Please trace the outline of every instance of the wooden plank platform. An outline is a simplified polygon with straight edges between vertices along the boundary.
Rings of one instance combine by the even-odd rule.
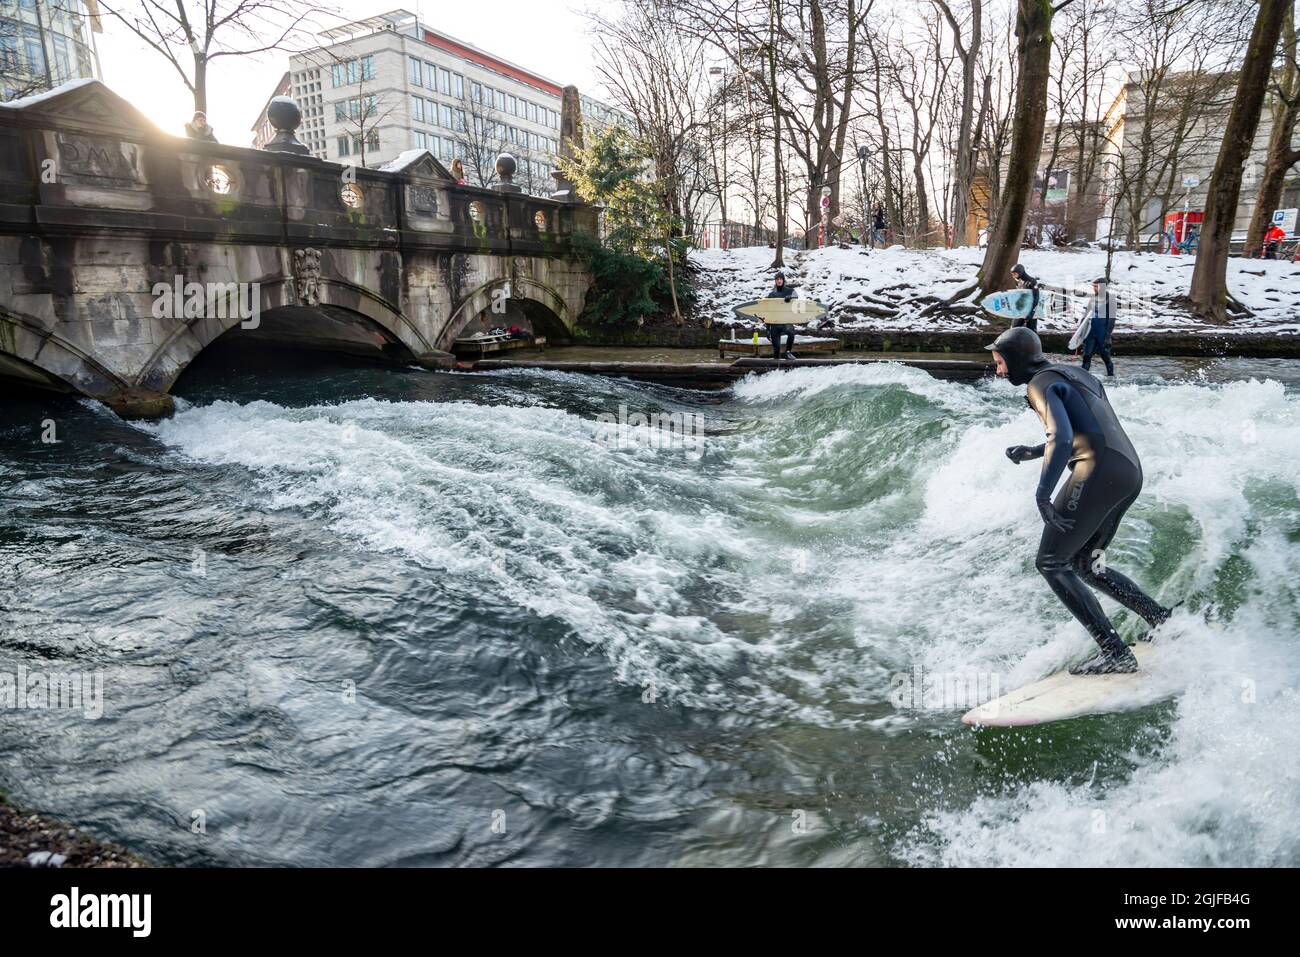
[[[761,333],[757,344],[753,343],[752,338],[719,340],[718,346],[720,358],[728,354],[758,356],[771,353],[773,343]],[[796,336],[793,347],[796,352],[837,353],[844,343],[841,339],[830,337]]]
[[[498,336],[470,337],[455,340],[452,347],[453,355],[470,357],[521,349],[545,347],[546,337],[513,338],[503,335]]]
[[[689,388],[706,389],[724,388],[748,374],[790,369],[852,364],[892,362],[920,369],[939,379],[972,382],[994,374],[992,362],[943,359],[893,359],[880,357],[779,360],[744,357],[725,363],[585,362],[537,360],[486,359],[458,367],[459,371],[474,372],[513,369],[537,369],[630,378]]]

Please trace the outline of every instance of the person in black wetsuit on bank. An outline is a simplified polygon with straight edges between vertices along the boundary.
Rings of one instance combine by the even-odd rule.
[[[1035,332],[1041,304],[1041,291],[1038,280],[1029,274],[1024,266],[1018,263],[1012,269],[1012,276],[1020,288],[1031,290],[1032,294],[1032,304],[1029,312],[1026,316],[1015,319],[1012,324],[1013,327],[1024,326]]]
[[[1005,331],[990,345],[999,373],[1015,385],[1028,385],[1026,401],[1043,420],[1047,442],[1036,447],[1012,446],[1005,451],[1013,463],[1044,458],[1035,498],[1044,526],[1035,565],[1058,597],[1090,633],[1101,649],[1097,655],[1069,669],[1072,674],[1099,674],[1136,671],[1138,663],[1087,586],[1101,591],[1142,617],[1153,629],[1167,621],[1173,612],[1144,593],[1131,579],[1107,567],[1103,555],[1124,515],[1141,492],[1143,477],[1139,458],[1110,405],[1100,381],[1075,366],[1050,363],[1044,355],[1037,334],[1019,326]],[[1050,495],[1067,465],[1071,473],[1053,504]]]
[[[782,356],[780,342],[783,332],[786,337],[785,359],[797,359],[792,350],[795,339],[795,325],[767,325],[767,334],[772,344],[774,360],[780,360]],[[784,273],[778,271],[774,278],[774,286],[765,298],[777,298],[787,300],[793,299],[794,289],[787,284]]]

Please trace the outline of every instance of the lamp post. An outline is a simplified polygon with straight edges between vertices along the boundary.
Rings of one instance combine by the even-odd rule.
[[[720,174],[720,193],[719,197],[722,221],[720,229],[720,245],[724,251],[730,250],[727,235],[726,197],[727,193],[727,140],[728,128],[727,124],[726,75],[724,69],[719,66],[710,67],[709,74],[720,78],[719,94],[722,102],[723,127],[722,134],[722,160]]]

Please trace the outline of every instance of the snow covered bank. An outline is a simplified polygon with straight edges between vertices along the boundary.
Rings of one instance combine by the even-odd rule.
[[[1000,327],[1004,322],[982,315],[921,317],[922,310],[936,299],[945,299],[971,281],[984,258],[982,249],[932,250],[834,248],[786,252],[786,276],[806,294],[831,306],[830,317],[837,329],[964,331]],[[1203,325],[1171,302],[1188,291],[1194,259],[1185,256],[1116,252],[1112,268],[1112,288],[1120,302],[1116,336],[1131,332],[1194,332],[1203,329],[1217,333],[1300,335],[1300,263],[1230,258],[1228,268],[1229,290],[1255,314],[1224,327]],[[697,317],[734,323],[730,307],[762,296],[771,288],[773,250],[764,246],[724,251],[713,249],[691,251],[691,262],[699,268]],[[1069,332],[1093,278],[1105,273],[1106,253],[1095,249],[1023,250],[1020,262],[1055,295],[1039,328],[1043,331]]]

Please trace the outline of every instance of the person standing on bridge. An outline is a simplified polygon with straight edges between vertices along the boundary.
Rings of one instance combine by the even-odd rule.
[[[207,122],[206,113],[197,110],[193,115],[192,120],[185,125],[185,131],[188,138],[215,143],[217,142],[214,132]]]

